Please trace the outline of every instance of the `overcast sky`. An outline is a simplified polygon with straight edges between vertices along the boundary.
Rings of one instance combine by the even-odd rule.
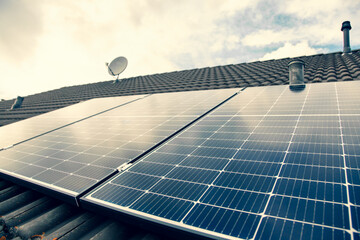
[[[0,98],[9,99],[18,96],[24,96],[62,87],[111,80],[104,64],[119,56],[125,56],[128,60],[128,67],[120,76],[122,78],[180,70],[296,56],[342,51],[342,40],[341,23],[346,20],[350,21],[353,28],[350,32],[352,49],[360,49],[360,0],[297,0],[293,1],[277,0],[270,1],[254,0],[181,0],[177,1],[163,0],[75,0],[0,0]]]

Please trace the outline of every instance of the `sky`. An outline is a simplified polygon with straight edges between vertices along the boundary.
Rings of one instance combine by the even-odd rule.
[[[105,63],[119,56],[125,56],[128,60],[128,67],[119,77],[124,78],[189,69],[300,56],[342,51],[343,45],[341,26],[343,21],[349,20],[353,28],[350,32],[351,49],[360,49],[360,0],[295,0],[291,1],[279,0],[181,0],[177,1],[155,0],[60,0],[0,0],[0,99],[11,99],[17,96],[25,96],[63,87],[105,81],[114,79],[108,74]]]

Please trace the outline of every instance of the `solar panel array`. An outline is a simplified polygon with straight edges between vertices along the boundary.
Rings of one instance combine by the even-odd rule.
[[[134,102],[113,109],[56,130],[17,145],[9,149],[0,152],[0,172],[53,190],[68,195],[75,197],[81,193],[117,171],[118,167],[133,160],[213,108],[236,93],[240,89],[219,90],[175,93],[158,94],[149,96]],[[95,109],[101,109],[104,103],[100,101],[98,106],[94,103],[90,105]]]
[[[81,199],[83,203],[99,205],[120,213],[124,213],[212,238],[273,239],[359,239],[360,221],[360,131],[360,98],[358,94],[359,82],[329,83],[308,85],[303,91],[294,92],[289,90],[288,86],[277,86],[246,89],[197,122],[138,161],[131,167],[116,175]]]
[[[0,136],[7,136],[0,138],[0,149],[9,147],[10,146],[24,141],[53,130],[102,112],[122,105],[144,97],[144,95],[138,95],[136,96],[130,96],[107,98],[99,98],[93,99],[50,112],[22,121],[11,124],[5,127],[0,127]]]

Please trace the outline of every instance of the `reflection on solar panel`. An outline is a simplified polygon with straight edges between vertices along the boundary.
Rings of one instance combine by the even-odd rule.
[[[5,137],[0,138],[0,150],[10,146],[24,141],[53,130],[99,113],[112,108],[117,107],[143,97],[145,95],[139,95],[137,96],[130,96],[106,98],[101,98],[93,99],[76,104],[41,115],[5,126],[0,128],[0,136],[7,136]]]
[[[12,148],[0,152],[0,172],[61,192],[71,196],[76,196],[103,179],[115,172],[119,166],[136,158],[150,149],[154,146],[236,93],[239,89],[170,93],[153,95],[106,112],[46,134],[20,144]]]
[[[291,92],[287,86],[280,86],[257,88],[248,88],[187,129],[140,160],[131,167],[116,175],[81,199],[86,206],[99,205],[110,209],[212,238],[271,239],[352,239],[360,231],[360,114],[359,82],[349,83],[308,84],[305,90],[298,92]]]

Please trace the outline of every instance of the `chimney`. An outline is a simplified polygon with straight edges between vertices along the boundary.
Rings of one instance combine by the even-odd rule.
[[[288,64],[289,68],[289,81],[290,89],[293,90],[301,90],[305,88],[304,77],[304,62],[301,60],[296,60],[292,61]]]
[[[18,96],[15,101],[11,108],[11,110],[18,108],[20,108],[24,99],[23,97],[19,96]]]
[[[344,43],[343,52],[346,53],[351,53],[350,42],[350,37],[349,32],[351,29],[350,21],[344,21],[342,24],[341,32],[342,30],[343,32],[343,45]]]

